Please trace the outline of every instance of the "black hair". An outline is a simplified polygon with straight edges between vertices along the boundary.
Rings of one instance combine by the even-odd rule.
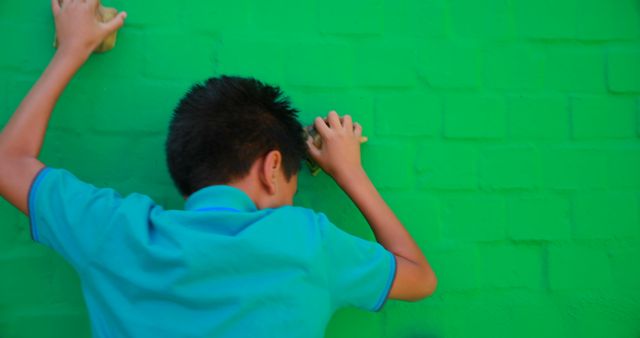
[[[224,184],[246,176],[255,160],[274,150],[279,150],[282,155],[282,166],[287,181],[300,170],[302,161],[305,157],[307,148],[302,127],[297,118],[298,110],[292,107],[289,99],[278,86],[272,86],[252,78],[229,76],[208,78],[203,84],[197,83],[192,86],[176,107],[170,123],[165,147],[168,167],[171,176],[179,191],[185,196],[209,185]]]

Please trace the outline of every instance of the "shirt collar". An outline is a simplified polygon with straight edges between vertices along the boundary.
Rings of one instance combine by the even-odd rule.
[[[251,198],[241,189],[227,185],[212,185],[203,188],[191,194],[187,199],[185,203],[184,209],[189,211],[208,210],[224,210],[235,209],[244,212],[249,211],[247,212],[257,211],[257,207]]]

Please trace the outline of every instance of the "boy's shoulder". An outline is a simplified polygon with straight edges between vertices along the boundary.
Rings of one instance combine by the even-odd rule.
[[[307,207],[292,205],[286,205],[271,209],[273,210],[271,211],[295,217],[305,217],[316,221],[320,214],[323,214],[320,212],[318,212],[313,209]]]
[[[285,206],[281,206],[273,209],[273,212],[279,213],[283,217],[291,221],[303,221],[306,223],[318,228],[324,228],[328,226],[334,226],[325,213],[307,207],[291,205],[287,205]]]

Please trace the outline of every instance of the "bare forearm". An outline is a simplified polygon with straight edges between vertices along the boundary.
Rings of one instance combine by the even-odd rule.
[[[19,106],[0,134],[0,195],[28,216],[28,194],[29,188],[38,171],[45,165],[37,159],[40,152],[51,113],[60,95],[83,61],[81,57],[66,54],[58,51],[46,69]]]
[[[0,195],[28,216],[28,198],[29,190],[37,174],[45,166],[38,158],[52,111],[61,94],[74,75],[103,39],[123,26],[126,13],[122,12],[108,22],[99,22],[96,15],[99,4],[98,0],[75,1],[66,1],[50,0],[56,28],[56,34],[59,44],[57,52],[43,73],[23,100],[0,134]]]
[[[365,217],[372,229],[378,242],[388,250],[399,256],[421,265],[428,265],[425,257],[420,249],[411,236],[381,196],[363,169],[349,173],[349,175],[344,177],[336,177],[336,181],[340,186],[350,197]]]
[[[59,47],[55,55],[41,76],[24,99],[0,135],[0,156],[3,160],[37,158],[40,152],[51,113],[60,95],[73,76],[96,48],[107,36],[116,31],[123,25],[127,13],[121,12],[107,22],[100,22],[97,15],[100,4],[98,0],[74,1],[62,1],[52,0],[51,4],[56,28],[56,36],[59,43]]]
[[[314,127],[323,140],[319,148],[310,135],[307,140],[309,154],[322,168],[326,173],[333,177],[336,182],[350,197],[367,220],[373,231],[378,242],[395,256],[395,275],[388,298],[415,301],[431,295],[436,289],[437,279],[433,270],[422,252],[411,236],[380,195],[362,167],[360,160],[360,144],[362,140],[362,127],[356,122],[352,122],[351,115],[344,115],[341,120],[336,111],[330,111],[325,121],[320,117],[314,118]]]
[[[86,58],[82,55],[67,53],[63,51],[58,51],[41,76],[23,100],[5,127],[0,135],[0,152],[3,156],[12,157],[30,157],[37,158],[40,152],[51,113],[59,97],[73,76],[83,63]]]

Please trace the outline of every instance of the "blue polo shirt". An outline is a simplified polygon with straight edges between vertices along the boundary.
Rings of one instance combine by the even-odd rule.
[[[238,188],[226,185],[212,185],[199,190],[188,197],[183,210],[165,210],[146,195],[135,193],[123,197],[112,189],[96,187],[80,180],[67,170],[45,167],[37,175],[29,191],[28,204],[32,238],[61,254],[78,272],[91,322],[93,337],[323,337],[327,323],[338,308],[351,306],[370,311],[379,311],[385,303],[396,271],[395,256],[377,243],[351,235],[332,224],[324,214],[307,208],[291,206],[258,210],[248,195]]]

